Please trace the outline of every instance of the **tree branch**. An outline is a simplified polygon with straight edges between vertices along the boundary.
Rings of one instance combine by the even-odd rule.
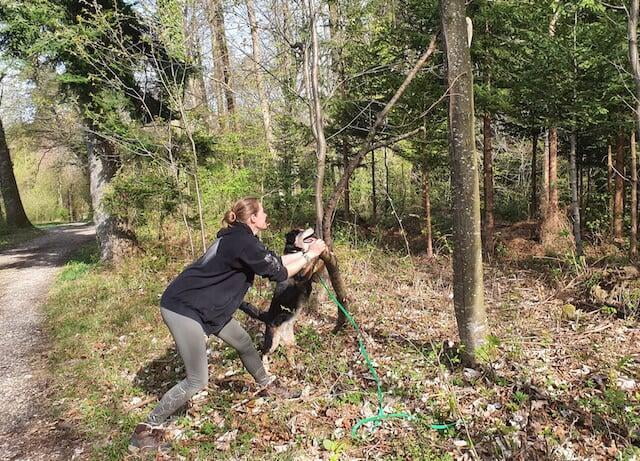
[[[419,71],[436,50],[436,42],[438,34],[434,34],[427,49],[422,55],[408,74],[403,82],[392,97],[378,114],[375,122],[369,131],[365,140],[362,146],[358,152],[346,167],[344,172],[328,202],[324,211],[323,224],[323,236],[329,245],[331,245],[331,232],[330,232],[334,211],[340,198],[344,191],[353,172],[360,163],[366,154],[372,150],[373,141],[378,131],[383,124],[387,116],[413,80]]]

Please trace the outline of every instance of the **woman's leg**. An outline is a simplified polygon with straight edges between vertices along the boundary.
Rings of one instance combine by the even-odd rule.
[[[231,319],[217,335],[223,341],[237,350],[244,365],[247,370],[254,378],[259,385],[265,385],[270,382],[270,378],[265,369],[258,353],[249,335],[239,323],[235,319]]]
[[[201,325],[196,321],[186,316],[178,314],[162,307],[161,314],[174,339],[179,353],[184,363],[186,371],[186,378],[173,387],[166,393],[147,419],[147,423],[154,426],[161,424],[170,416],[183,405],[195,394],[206,387],[208,383],[208,365],[206,351],[206,341],[204,332]]]

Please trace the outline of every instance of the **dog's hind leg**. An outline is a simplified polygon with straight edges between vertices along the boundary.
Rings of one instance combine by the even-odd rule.
[[[280,343],[282,335],[282,327],[269,324],[267,324],[265,334],[264,341],[262,349],[262,354],[263,364],[267,367],[269,362],[268,357],[276,350]]]
[[[289,364],[292,368],[296,368],[295,355],[297,348],[296,340],[294,331],[294,327],[297,318],[299,314],[300,310],[297,310],[293,317],[289,319],[281,325],[282,333],[282,342],[285,347],[285,356]]]

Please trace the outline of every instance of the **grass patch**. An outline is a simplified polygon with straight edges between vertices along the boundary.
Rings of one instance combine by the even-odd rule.
[[[388,420],[375,431],[365,428],[360,439],[351,440],[348,433],[358,420],[377,411],[376,387],[350,326],[337,335],[331,332],[337,309],[329,300],[320,304],[318,317],[302,315],[296,328],[295,368],[280,351],[272,356],[271,369],[288,386],[307,389],[308,397],[296,401],[244,400],[255,387],[234,351],[214,338],[209,341],[209,390],[191,401],[187,411],[179,412],[171,426],[182,433],[173,443],[172,456],[194,459],[278,460],[359,458],[447,460],[462,458],[472,442],[481,459],[508,459],[508,453],[523,439],[522,414],[530,415],[528,430],[549,442],[545,452],[530,447],[531,458],[550,459],[558,441],[575,428],[573,405],[619,427],[638,430],[637,394],[622,394],[612,381],[605,391],[586,384],[595,370],[612,370],[633,378],[638,369],[637,348],[633,340],[588,326],[592,334],[588,342],[580,342],[580,333],[557,321],[554,304],[530,306],[531,286],[540,281],[510,272],[489,272],[493,284],[503,284],[487,292],[487,303],[493,324],[484,367],[494,372],[475,375],[453,362],[452,348],[456,337],[455,320],[448,292],[450,285],[450,261],[442,258],[421,267],[421,260],[377,251],[369,244],[360,247],[340,245],[337,253],[351,298],[350,309],[365,335],[366,346],[383,383],[385,408],[391,412],[410,412],[414,421]],[[159,316],[158,295],[188,261],[160,248],[151,248],[114,270],[98,264],[96,247],[81,248],[61,273],[47,306],[47,317],[54,344],[50,359],[62,418],[73,420],[94,446],[93,459],[124,459],[130,432],[155,405],[155,399],[184,377],[184,369],[170,335]],[[610,452],[606,430],[572,432],[573,444],[588,447],[581,457]],[[252,301],[266,307],[272,291],[266,285],[251,292]],[[463,420],[465,425],[438,432],[430,429],[430,423]],[[238,318],[256,338],[263,326],[239,314]],[[528,393],[525,382],[548,394],[545,398]],[[619,453],[633,453],[632,444],[620,442]],[[520,310],[518,315],[501,307],[505,303]]]

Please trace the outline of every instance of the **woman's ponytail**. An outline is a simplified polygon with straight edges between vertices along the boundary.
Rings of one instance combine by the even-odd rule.
[[[228,226],[232,225],[236,221],[237,217],[234,211],[230,210],[228,210],[225,214],[223,219],[222,222]]]
[[[250,216],[259,212],[260,208],[260,203],[258,199],[253,197],[247,197],[237,201],[225,214],[222,220],[222,224],[228,227],[239,221],[242,222],[246,222]]]

